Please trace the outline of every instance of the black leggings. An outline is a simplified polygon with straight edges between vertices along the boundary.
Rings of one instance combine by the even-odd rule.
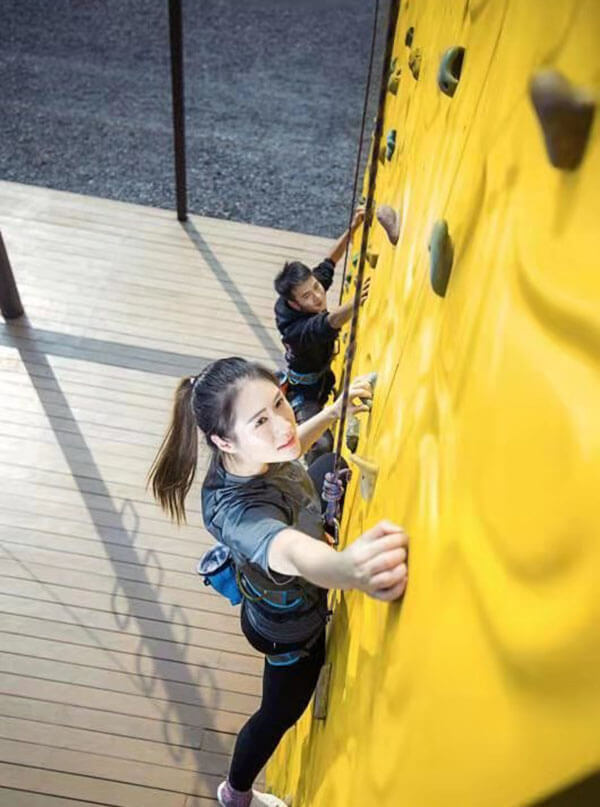
[[[286,731],[296,723],[307,707],[314,691],[325,656],[325,630],[311,650],[310,655],[289,666],[272,666],[265,660],[262,698],[260,708],[245,724],[237,737],[229,773],[229,781],[233,788],[242,791],[249,790],[260,771],[273,753]],[[328,454],[319,458],[308,470],[316,489],[320,495],[324,473],[333,469],[333,454]],[[242,629],[251,644],[262,651],[264,641],[250,626],[242,608]],[[275,649],[270,645],[269,653],[284,653],[292,647],[281,644]]]

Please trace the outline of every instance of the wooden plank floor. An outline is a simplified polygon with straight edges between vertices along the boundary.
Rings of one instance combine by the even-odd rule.
[[[180,530],[167,522],[144,490],[145,475],[165,428],[176,377],[197,372],[208,360],[233,354],[280,364],[281,349],[273,321],[272,277],[284,260],[294,257],[314,265],[331,245],[326,239],[197,217],[183,228],[171,212],[9,183],[0,183],[0,225],[28,317],[0,327],[0,786],[0,804],[9,807],[75,807],[92,804],[120,807],[201,807],[214,803],[215,787],[225,773],[235,733],[258,704],[262,664],[239,633],[237,611],[201,585],[193,572],[196,559],[212,541],[201,525],[197,488],[190,498],[190,524]]]

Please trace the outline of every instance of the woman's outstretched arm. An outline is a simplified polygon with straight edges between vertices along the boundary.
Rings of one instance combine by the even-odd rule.
[[[302,454],[306,453],[321,435],[339,418],[341,413],[342,398],[340,395],[333,404],[325,408],[318,414],[298,425],[297,432],[301,445]],[[364,403],[352,404],[353,399],[359,398],[363,401],[372,398],[372,388],[367,376],[356,377],[349,387],[349,405],[348,409],[349,415],[368,410],[368,408]]]
[[[297,575],[323,588],[358,589],[377,599],[389,601],[402,596],[406,587],[408,537],[402,528],[388,521],[381,521],[361,536],[341,552],[337,552],[322,541],[318,541],[299,531],[289,528],[283,530],[275,536],[269,549],[268,563],[273,571],[286,575]]]

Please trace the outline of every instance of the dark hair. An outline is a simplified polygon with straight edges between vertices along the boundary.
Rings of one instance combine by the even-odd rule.
[[[237,357],[217,360],[209,365],[196,377],[188,377],[181,379],[176,389],[170,425],[149,471],[148,482],[154,496],[164,511],[178,523],[186,520],[185,499],[192,485],[195,476],[198,454],[197,427],[204,433],[208,446],[214,454],[219,450],[210,438],[212,434],[227,439],[231,434],[234,417],[234,405],[241,385],[248,380],[264,379],[278,386],[277,380],[272,372],[259,364]]]
[[[311,277],[313,273],[311,269],[304,264],[298,261],[286,262],[282,270],[276,277],[274,283],[275,289],[277,293],[287,300],[293,300],[293,290]]]

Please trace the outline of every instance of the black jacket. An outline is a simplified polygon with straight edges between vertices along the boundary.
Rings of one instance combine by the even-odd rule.
[[[328,367],[331,361],[339,331],[328,324],[328,311],[317,314],[309,314],[292,309],[283,297],[279,297],[275,305],[276,322],[286,353],[286,361],[289,368],[297,373],[309,373],[318,372]],[[329,259],[325,259],[312,272],[326,290],[332,285],[335,264]]]

